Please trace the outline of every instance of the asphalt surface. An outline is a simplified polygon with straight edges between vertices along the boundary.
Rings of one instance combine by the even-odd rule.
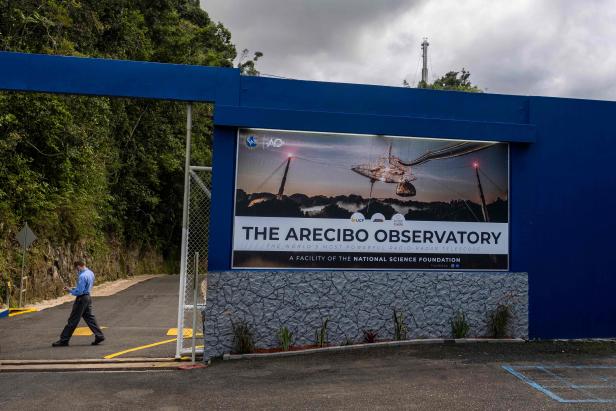
[[[0,319],[0,359],[24,359],[33,360],[102,358],[107,355],[132,348],[175,338],[166,334],[169,328],[177,327],[177,313],[179,277],[174,275],[154,278],[137,284],[111,296],[93,298],[94,313],[100,326],[108,328],[102,330],[107,338],[101,345],[91,346],[94,336],[73,336],[68,347],[51,348],[51,343],[59,339],[59,335],[66,323],[72,307],[72,302],[38,312]],[[167,343],[162,345],[122,355],[120,358],[131,357],[172,357],[175,353],[175,343]],[[78,327],[87,327],[82,319]]]
[[[482,344],[411,346],[283,358],[216,362],[206,369],[183,371],[125,373],[0,373],[0,410],[66,409],[69,404],[71,409],[155,409],[159,410],[220,409],[416,409],[436,410],[462,409],[495,410],[614,409],[616,404],[563,404],[555,401],[524,383],[502,369],[503,364],[616,364],[614,344],[529,343],[525,344]]]

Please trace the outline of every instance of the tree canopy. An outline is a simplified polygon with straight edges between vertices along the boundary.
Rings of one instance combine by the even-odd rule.
[[[18,265],[13,235],[24,221],[28,221],[40,238],[51,246],[80,243],[88,253],[109,249],[111,243],[143,250],[154,250],[171,259],[177,259],[182,205],[185,125],[185,107],[183,103],[116,98],[14,93],[0,93],[0,246],[0,273],[13,272]],[[212,21],[196,0],[0,0],[0,50],[231,67],[237,55],[230,33],[222,24]],[[205,103],[194,107],[193,163],[209,165],[211,157],[211,107]],[[255,56],[245,70],[255,75],[254,62],[261,56]]]
[[[472,84],[470,80],[470,72],[464,68],[460,71],[449,71],[432,83],[421,81],[418,83],[417,88],[422,88],[440,90],[471,92],[477,92],[481,93],[483,91],[477,86]],[[405,80],[403,80],[403,86],[410,87],[410,84]]]
[[[240,55],[238,63],[238,67],[240,70],[241,74],[245,75],[256,76],[260,75],[260,72],[256,68],[256,63],[263,55],[261,51],[254,52],[252,59],[248,59],[249,51],[248,49],[244,49]]]

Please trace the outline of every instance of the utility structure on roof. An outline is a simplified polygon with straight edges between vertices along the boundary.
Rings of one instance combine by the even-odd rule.
[[[428,83],[428,48],[429,44],[428,40],[425,36],[421,44],[422,52],[422,68],[420,88],[425,88]]]

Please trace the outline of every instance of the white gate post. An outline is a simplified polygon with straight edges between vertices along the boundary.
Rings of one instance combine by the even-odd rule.
[[[183,204],[182,227],[181,252],[180,281],[179,290],[178,313],[176,351],[175,358],[179,359],[181,356],[181,351],[183,344],[183,322],[184,316],[186,275],[187,265],[187,251],[188,229],[189,190],[191,150],[192,114],[192,104],[187,104],[186,136],[185,171]]]

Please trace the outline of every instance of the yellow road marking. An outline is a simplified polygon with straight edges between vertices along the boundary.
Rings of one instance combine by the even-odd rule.
[[[183,337],[187,338],[191,338],[193,333],[193,332],[192,328],[184,328],[183,331]],[[171,328],[167,331],[166,335],[169,336],[177,336],[178,334],[178,329],[176,328]],[[203,334],[198,332],[197,332],[196,336],[198,337],[203,336]]]
[[[89,327],[78,327],[75,329],[75,333],[74,331],[73,336],[92,336],[93,334]],[[109,327],[102,326],[99,328],[104,329],[108,328]]]
[[[22,309],[13,308],[9,309],[9,317],[17,316],[18,315],[30,313],[35,312],[39,311],[38,310],[34,308],[27,308]]]
[[[176,342],[176,338],[172,338],[174,339],[170,339],[150,344],[137,347],[118,352],[111,354],[108,355],[103,358],[107,359],[111,359],[127,353],[128,353],[145,349],[160,345],[167,344],[167,343]]]

